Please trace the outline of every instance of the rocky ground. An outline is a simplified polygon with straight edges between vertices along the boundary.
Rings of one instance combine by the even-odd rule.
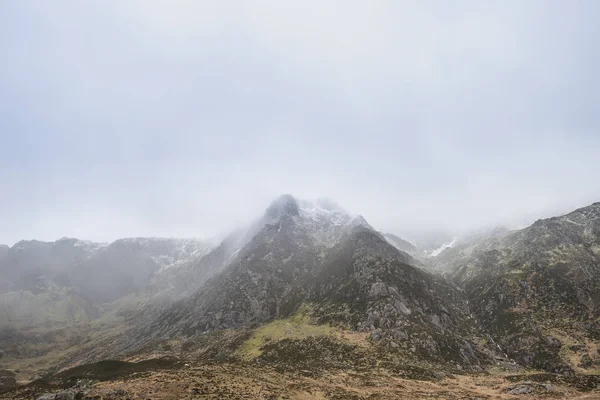
[[[253,330],[225,331],[199,335],[186,341],[171,340],[135,353],[121,360],[107,360],[88,364],[65,366],[59,371],[54,369],[42,378],[26,383],[28,374],[3,372],[4,392],[0,399],[68,400],[83,399],[326,399],[527,399],[558,398],[600,400],[600,374],[583,368],[568,375],[523,369],[510,360],[500,358],[486,368],[463,369],[421,359],[411,352],[388,346],[384,340],[374,340],[369,333],[342,330],[326,324],[315,324],[308,307],[288,318],[276,320]],[[14,388],[20,378],[20,385]]]
[[[47,400],[94,399],[292,399],[298,400],[321,399],[457,399],[535,399],[558,398],[600,400],[600,390],[592,388],[597,386],[599,377],[569,378],[548,374],[532,374],[510,375],[500,372],[471,375],[450,375],[440,379],[428,380],[405,379],[390,371],[376,369],[359,373],[351,370],[317,374],[310,370],[302,370],[282,372],[268,366],[237,362],[236,363],[180,364],[175,368],[134,372],[106,381],[94,382],[80,379],[73,388],[67,390],[38,383],[33,383],[0,397],[4,399],[40,399]]]

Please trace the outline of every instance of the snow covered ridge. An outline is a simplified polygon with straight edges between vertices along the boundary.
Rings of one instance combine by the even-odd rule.
[[[196,260],[210,253],[219,243],[215,240],[185,239],[171,239],[175,245],[174,250],[169,254],[163,254],[156,256],[152,256],[153,260],[161,266],[157,273],[161,273],[168,269],[181,266],[190,261]]]
[[[24,251],[37,248],[43,248],[50,249],[59,246],[71,246],[74,248],[78,248],[86,252],[91,253],[98,251],[108,246],[110,244],[106,243],[94,242],[86,240],[82,240],[74,238],[63,237],[53,242],[47,242],[35,240],[22,240],[15,244],[11,249],[13,251]]]
[[[182,239],[174,238],[139,237],[117,239],[111,243],[100,243],[72,238],[64,237],[54,242],[45,242],[33,240],[27,241],[23,240],[15,244],[9,251],[28,257],[35,257],[45,260],[53,260],[57,264],[71,263],[74,259],[83,262],[102,256],[108,253],[115,254],[122,252],[139,254],[150,258],[160,266],[157,274],[174,266],[178,266],[199,258],[207,254],[220,243],[215,239],[206,240],[195,238]]]
[[[111,246],[118,246],[125,249],[131,249],[128,251],[141,251],[157,263],[160,267],[156,273],[161,273],[171,268],[180,266],[197,259],[207,254],[215,248],[218,244],[217,240],[211,239],[205,240],[197,238],[189,238],[185,239],[173,238],[141,237],[135,238],[125,238],[115,241]]]
[[[343,225],[348,224],[350,220],[358,216],[352,215],[342,208],[336,203],[328,199],[323,198],[315,200],[303,200],[299,201],[299,215],[304,218],[311,219],[316,221],[329,222],[335,225]]]
[[[110,244],[104,242],[98,243],[87,240],[72,239],[62,238],[64,239],[59,239],[59,241],[65,239],[70,240],[74,240],[73,246],[76,247],[81,248],[86,251],[89,252],[95,252],[100,250],[108,246]]]
[[[369,229],[373,229],[367,221],[360,215],[354,214],[347,211],[332,200],[325,198],[313,200],[298,200],[298,216],[294,217],[296,224],[312,234],[312,236],[328,248],[338,242],[343,232],[347,227],[359,226],[363,226]]]
[[[302,219],[309,220],[326,224],[341,225],[347,224],[354,218],[359,216],[351,214],[330,199],[322,198],[314,200],[301,200],[297,199],[291,195],[285,194],[274,200],[266,210],[264,215],[261,219],[261,225],[277,222],[281,217],[285,216],[298,217]]]

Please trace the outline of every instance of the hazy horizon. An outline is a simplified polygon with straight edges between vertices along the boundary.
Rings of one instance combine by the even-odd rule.
[[[76,1],[36,2],[0,2],[0,48],[4,57],[0,69],[0,243],[11,245],[22,239],[55,240],[64,236],[107,242],[124,237],[208,237],[225,233],[259,216],[273,199],[285,192],[303,199],[329,197],[348,211],[363,215],[377,230],[399,234],[437,230],[464,231],[502,224],[520,225],[600,201],[600,181],[597,176],[600,157],[600,36],[595,34],[600,3],[551,1],[455,2],[450,6],[445,1],[299,2],[92,1],[84,4]]]
[[[480,232],[497,228],[504,228],[512,230],[525,228],[533,223],[537,219],[563,215],[575,210],[577,208],[584,207],[592,203],[579,206],[572,209],[550,212],[527,215],[494,223],[479,225],[475,225],[464,228],[457,228],[438,226],[420,226],[404,228],[381,229],[376,226],[374,228],[384,233],[391,233],[399,236],[403,239],[407,240],[414,244],[440,234],[456,238],[473,234]],[[180,236],[174,235],[137,235],[121,236],[103,239],[93,239],[85,237],[77,237],[70,235],[65,235],[54,238],[22,238],[11,244],[0,242],[0,245],[8,245],[11,247],[23,240],[38,240],[46,242],[54,242],[63,239],[75,239],[108,244],[120,239],[143,237],[141,238],[178,239],[221,240],[227,235],[238,229],[245,229],[254,221],[260,218],[263,215],[259,213],[251,218],[241,222],[228,230],[219,230],[203,236],[195,235]],[[315,201],[319,199],[307,199],[294,196],[298,200],[304,200]],[[353,213],[351,210],[343,209],[352,215],[363,215],[359,213]],[[322,197],[322,199],[332,200],[328,198]],[[365,219],[370,223],[369,219]]]

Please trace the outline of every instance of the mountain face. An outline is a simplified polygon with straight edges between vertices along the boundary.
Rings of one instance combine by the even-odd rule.
[[[484,348],[479,348],[474,342],[481,334],[471,320],[467,304],[461,293],[442,279],[437,278],[415,267],[413,258],[389,245],[385,239],[371,229],[363,227],[356,227],[330,251],[322,265],[312,298],[319,306],[317,314],[323,320],[337,322],[353,330],[369,332],[372,339],[386,341],[393,349],[398,345],[411,351],[419,358],[438,362],[449,363],[468,368],[488,363],[489,357]]]
[[[416,268],[412,257],[391,245],[360,216],[352,216],[330,203],[315,203],[300,201],[286,195],[278,199],[269,207],[258,225],[262,226],[249,242],[241,248],[225,268],[190,297],[177,303],[142,326],[135,327],[122,346],[130,350],[175,338],[188,338],[213,332],[260,327],[277,319],[289,317],[305,306],[310,308],[312,317],[319,323],[332,325],[353,331],[366,333],[388,351],[403,354],[407,357],[463,367],[477,367],[490,362],[490,352],[473,342],[480,333],[470,318],[467,303],[461,292],[446,282]]]
[[[473,311],[483,327],[509,356],[523,365],[558,372],[600,365],[600,355],[596,350],[596,341],[600,339],[600,202],[563,216],[540,220],[523,230],[506,233],[446,250],[434,260],[435,268],[444,273],[465,291],[471,303]]]

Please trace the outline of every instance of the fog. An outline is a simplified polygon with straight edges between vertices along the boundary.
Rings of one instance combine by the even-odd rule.
[[[206,237],[224,233],[257,217],[282,192],[302,198],[328,197],[368,220],[377,229],[406,235],[433,230],[464,231],[499,224],[518,226],[600,200],[599,168],[600,152],[600,35],[596,32],[600,5],[594,1],[461,1],[448,5],[446,1],[313,1],[291,2],[267,1],[45,1],[0,2],[0,221],[0,243],[12,244],[22,239],[54,240],[63,236],[102,241],[131,236]]]

